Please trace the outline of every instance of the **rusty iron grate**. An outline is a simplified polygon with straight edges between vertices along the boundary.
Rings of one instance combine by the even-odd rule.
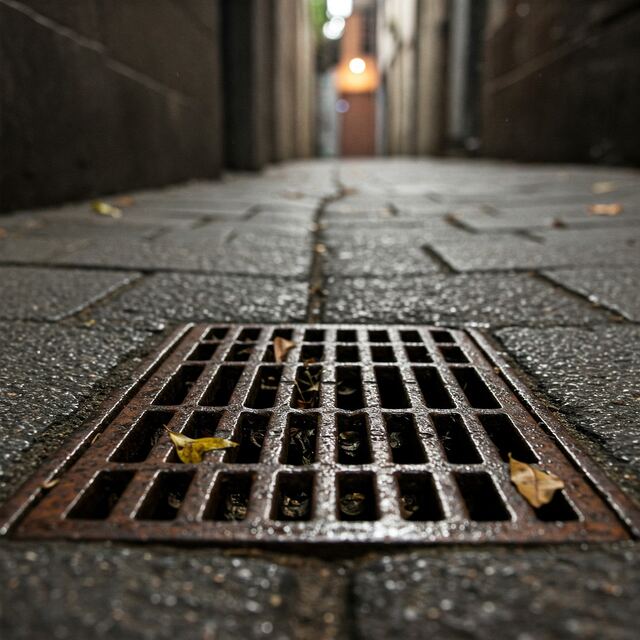
[[[233,543],[342,543],[553,542],[631,538],[626,498],[582,455],[549,413],[539,407],[480,333],[418,326],[252,325],[189,325],[182,328],[146,368],[147,373],[24,487],[10,504],[3,531],[17,538],[68,538]],[[533,510],[509,481],[508,453],[525,462],[538,463],[564,480],[567,487],[543,508]],[[164,430],[165,426],[193,437],[220,436],[240,442],[236,449],[210,452],[199,466],[181,464]],[[279,335],[296,343],[281,365],[274,361],[273,339]]]

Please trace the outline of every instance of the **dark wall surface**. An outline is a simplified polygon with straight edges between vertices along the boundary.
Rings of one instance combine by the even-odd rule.
[[[222,111],[218,3],[214,0],[144,0],[116,2],[108,0],[0,0],[0,105],[1,127],[0,154],[0,210],[22,208],[140,187],[161,185],[190,178],[215,177],[220,173],[222,161]]]
[[[494,0],[489,3],[489,14],[484,51],[484,72],[482,110],[483,151],[486,155],[536,161],[583,161],[630,164],[640,164],[640,5],[637,0],[564,0],[522,3],[515,0]]]

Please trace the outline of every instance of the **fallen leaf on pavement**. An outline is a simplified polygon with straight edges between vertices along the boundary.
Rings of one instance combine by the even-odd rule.
[[[114,218],[120,218],[122,215],[122,211],[118,208],[106,202],[100,201],[94,201],[91,206],[94,212],[100,215],[108,216]]]
[[[276,363],[280,363],[284,361],[288,352],[296,346],[296,343],[290,340],[280,337],[276,337],[273,344],[274,348],[274,355]]]
[[[623,211],[623,206],[619,203],[611,203],[607,204],[596,204],[589,206],[588,210],[589,214],[593,215],[610,216],[615,216],[619,214]]]
[[[115,198],[114,203],[117,207],[121,207],[124,208],[132,206],[135,202],[135,200],[132,196],[128,195],[124,195],[119,197]]]
[[[616,183],[609,181],[599,181],[595,182],[591,185],[591,189],[594,194],[601,194],[610,192],[615,191],[616,187]]]
[[[564,482],[559,478],[553,474],[545,472],[531,465],[516,460],[509,454],[510,479],[516,487],[519,492],[534,508],[538,508],[550,502],[557,490],[564,488]]]
[[[193,439],[167,429],[167,432],[175,447],[179,458],[184,464],[196,464],[201,462],[203,458],[203,454],[209,451],[230,448],[239,446],[238,443],[221,438],[209,437]]]

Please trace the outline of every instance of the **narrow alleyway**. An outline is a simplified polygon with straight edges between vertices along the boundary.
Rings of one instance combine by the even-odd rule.
[[[572,436],[632,498],[640,498],[637,480],[640,469],[640,296],[640,180],[636,171],[611,168],[517,164],[462,160],[398,160],[310,161],[274,166],[261,175],[231,174],[219,182],[201,182],[101,198],[121,211],[119,217],[97,214],[90,202],[11,214],[0,220],[0,438],[0,500],[4,500],[93,413],[107,394],[121,387],[138,363],[179,323],[198,321],[434,324],[485,331],[517,366],[543,402],[557,409]],[[271,551],[109,544],[4,542],[0,546],[3,600],[10,605],[11,638],[56,638],[91,637],[224,639],[228,637],[303,638],[547,638],[562,628],[565,638],[631,638],[638,592],[638,557],[631,543],[509,548],[502,546],[357,550],[331,558]]]

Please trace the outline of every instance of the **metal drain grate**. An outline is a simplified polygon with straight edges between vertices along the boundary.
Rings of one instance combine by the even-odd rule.
[[[28,483],[9,506],[4,529],[19,538],[66,538],[244,543],[344,543],[527,542],[625,539],[631,527],[624,496],[583,457],[550,416],[537,406],[480,334],[415,326],[271,326],[199,325],[184,327],[147,368],[147,374],[81,435],[64,448],[59,458]],[[564,480],[567,487],[545,507],[535,510],[518,494],[508,477],[508,453],[525,462],[538,463]],[[201,465],[182,465],[163,430],[165,426],[193,437],[218,436],[238,441],[238,448],[209,452]],[[279,336],[296,342],[283,364],[274,362],[273,338]]]

